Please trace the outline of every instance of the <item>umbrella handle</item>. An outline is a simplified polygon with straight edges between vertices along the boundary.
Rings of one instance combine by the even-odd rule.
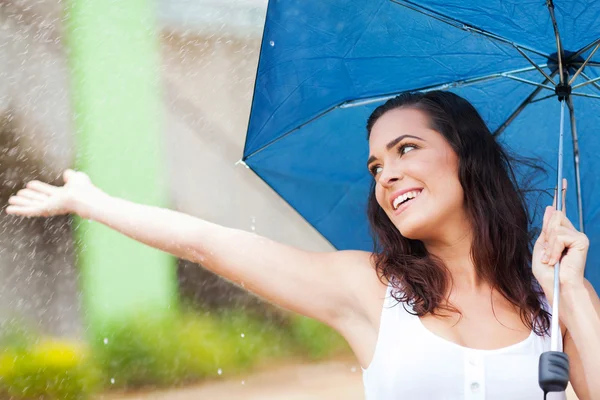
[[[539,384],[543,391],[545,396],[550,392],[560,392],[565,390],[569,381],[569,360],[567,355],[563,352],[559,350],[558,344],[561,337],[559,322],[560,286],[560,261],[554,265],[554,292],[552,310],[551,333],[551,350],[541,354],[539,361],[539,373],[538,378]],[[556,202],[556,207],[558,211],[562,211],[563,197],[563,150],[564,126],[565,100],[561,99],[560,133],[558,157],[558,178]]]
[[[549,351],[541,354],[539,362],[539,384],[545,395],[550,392],[561,392],[566,390],[569,380],[569,359],[567,353],[556,351]]]

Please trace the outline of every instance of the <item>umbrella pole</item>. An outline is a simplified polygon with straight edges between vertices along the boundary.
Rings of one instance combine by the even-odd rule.
[[[559,322],[560,284],[560,260],[554,265],[554,290],[552,310],[551,333],[551,350],[541,354],[539,362],[539,384],[543,391],[545,399],[549,392],[561,392],[566,389],[569,381],[569,358],[564,352],[559,350],[559,341],[561,337]],[[563,150],[565,105],[571,94],[572,90],[569,80],[569,67],[563,66],[564,54],[554,10],[553,0],[545,0],[551,17],[556,39],[557,48],[558,68],[560,76],[560,83],[556,85],[555,90],[561,105],[557,183],[556,209],[562,212],[563,204]]]
[[[561,392],[565,390],[569,381],[569,360],[567,355],[559,349],[559,341],[561,337],[559,322],[560,286],[560,260],[554,265],[554,292],[552,310],[551,333],[551,350],[543,353],[540,357],[539,364],[539,384],[544,392],[544,397],[550,392]],[[558,159],[556,209],[562,212],[563,198],[563,155],[564,123],[565,105],[568,94],[561,97],[559,93],[561,106],[561,110]]]
[[[558,345],[561,334],[559,324],[560,283],[559,275],[560,269],[560,260],[554,265],[554,278],[553,315],[551,327],[551,351],[559,351]],[[560,101],[561,107],[559,150],[558,153],[557,194],[556,209],[561,212],[563,208],[563,170],[564,136],[564,126],[565,100]]]

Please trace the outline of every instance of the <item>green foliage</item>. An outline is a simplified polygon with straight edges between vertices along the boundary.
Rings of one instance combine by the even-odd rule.
[[[305,355],[310,359],[315,360],[321,359],[349,352],[350,350],[344,339],[335,331],[329,327],[315,320],[301,316],[296,315],[291,317],[290,330],[293,340],[297,347],[305,351]]]
[[[0,339],[0,377],[0,397],[15,400],[85,400],[100,389],[178,386],[203,379],[232,376],[269,360],[301,356],[314,360],[334,355],[348,349],[340,336],[329,328],[309,318],[292,316],[283,325],[237,312],[228,312],[215,315],[194,312],[178,313],[165,317],[141,316],[105,325],[89,346],[73,341],[38,337],[21,328],[4,329]]]
[[[21,399],[57,400],[80,400],[87,399],[97,389],[98,372],[89,361],[89,354],[85,347],[79,343],[54,339],[43,339],[37,341],[25,349],[21,347],[5,348],[0,354],[0,392],[2,398]]]

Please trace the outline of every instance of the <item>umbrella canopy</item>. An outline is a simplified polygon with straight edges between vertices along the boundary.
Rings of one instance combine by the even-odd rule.
[[[270,0],[268,9],[243,161],[338,249],[373,249],[366,214],[366,203],[372,178],[367,170],[368,145],[365,126],[369,114],[388,99],[403,91],[444,89],[452,91],[473,103],[499,141],[521,155],[541,159],[549,169],[547,177],[535,185],[544,190],[555,187],[560,115],[560,107],[555,88],[560,85],[562,68],[564,84],[569,83],[572,91],[565,123],[564,175],[570,182],[567,203],[568,216],[578,228],[581,221],[591,242],[588,259],[587,278],[600,290],[600,180],[595,178],[600,161],[600,50],[600,3],[592,0],[582,1],[541,2],[537,0],[448,0],[440,1],[359,0]],[[576,174],[575,155],[578,146],[580,171]],[[581,182],[581,189],[576,191],[578,176]],[[542,225],[539,215],[534,225]],[[551,197],[539,201],[551,202]]]

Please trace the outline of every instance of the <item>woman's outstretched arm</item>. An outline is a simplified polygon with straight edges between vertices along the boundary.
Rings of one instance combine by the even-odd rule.
[[[341,323],[339,319],[361,312],[360,305],[361,292],[370,287],[377,289],[376,285],[367,283],[377,279],[369,260],[369,254],[362,252],[339,252],[317,253],[305,251],[273,241],[255,234],[225,227],[182,213],[158,207],[138,204],[108,195],[94,185],[86,174],[68,169],[64,175],[65,184],[62,188],[34,180],[9,200],[8,214],[31,217],[46,216],[74,213],[84,218],[99,222],[139,242],[201,265],[275,304],[310,317],[318,319],[335,327]]]

